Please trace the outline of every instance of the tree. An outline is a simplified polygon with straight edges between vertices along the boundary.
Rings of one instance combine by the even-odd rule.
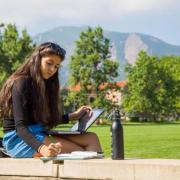
[[[0,87],[1,87],[4,81],[21,65],[25,59],[32,51],[34,47],[34,46],[32,43],[31,37],[28,35],[26,30],[22,30],[21,35],[21,37],[19,34],[16,25],[12,24],[6,24],[8,25],[1,24],[0,39]]]
[[[68,105],[75,102],[77,107],[83,104],[90,104],[94,107],[99,107],[99,106],[108,108],[112,103],[104,97],[108,89],[112,88],[112,82],[114,78],[118,76],[118,65],[117,61],[110,59],[111,55],[110,54],[110,44],[109,40],[103,36],[103,29],[100,27],[98,27],[93,30],[92,28],[88,27],[88,29],[80,34],[80,39],[76,43],[76,48],[74,54],[71,58],[70,67],[71,72],[70,81],[70,86],[76,85],[80,85],[80,91],[71,91],[68,95],[66,101],[66,105]],[[108,82],[107,86],[103,89],[100,90],[100,85],[107,83]]]
[[[172,56],[165,56],[160,59],[160,67],[162,75],[162,81],[160,89],[161,93],[160,97],[161,103],[163,110],[162,115],[163,113],[165,117],[166,116],[168,115],[175,118],[178,118],[178,115],[180,115],[180,78],[179,74],[180,70],[180,57]]]
[[[128,66],[126,70],[128,74],[128,89],[123,98],[123,105],[125,112],[144,113],[147,115],[152,115],[155,119],[157,114],[159,114],[160,110],[159,107],[159,103],[157,99],[157,94],[159,82],[158,65],[158,61],[156,57],[151,57],[146,54],[146,52],[142,51],[141,50],[134,66],[130,65]]]
[[[126,70],[128,74],[128,89],[123,98],[123,107],[125,112],[132,113],[132,112],[137,113],[142,113],[149,116],[152,120],[156,120],[160,118],[166,118],[170,116],[176,116],[180,113],[179,111],[180,103],[179,105],[180,95],[180,81],[179,76],[180,64],[179,57],[160,57],[162,58],[152,57],[148,56],[145,52],[141,51],[139,55],[134,66],[131,65],[127,66]]]

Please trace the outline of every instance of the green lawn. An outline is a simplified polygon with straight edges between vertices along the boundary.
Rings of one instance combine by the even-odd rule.
[[[146,123],[142,123],[140,124],[125,124],[123,125],[124,129],[124,135],[125,153],[125,157],[128,158],[163,158],[180,159],[180,124],[177,123],[173,124],[158,124]],[[90,130],[97,133],[98,134],[104,151],[106,156],[110,156],[111,155],[110,142],[111,144],[110,133],[110,126],[99,126],[97,127],[92,127]]]
[[[124,129],[124,135],[125,153],[125,157],[128,158],[163,158],[180,159],[180,123],[169,123],[171,124],[163,123],[127,123],[123,125]],[[94,126],[89,129],[89,131],[96,132],[98,135],[100,139],[103,150],[106,156],[108,157],[111,155],[111,151],[110,146],[111,148],[110,129],[110,125],[101,125],[97,126]],[[70,128],[71,125],[66,126]],[[2,136],[2,131],[0,135]]]

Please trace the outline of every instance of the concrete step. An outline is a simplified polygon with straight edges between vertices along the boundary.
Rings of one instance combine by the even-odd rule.
[[[180,160],[174,160],[152,159],[134,159],[122,160],[100,159],[102,160],[96,159],[91,159],[93,160],[89,160],[83,161],[82,160],[76,161],[64,161],[64,164],[63,169],[59,169],[59,174],[61,177],[67,178],[78,179],[82,178],[87,179],[98,179],[131,180],[180,180]]]
[[[17,159],[11,158],[0,158],[0,175],[11,176],[32,176],[34,177],[39,176],[43,176],[48,177],[46,176],[53,177],[58,177],[58,169],[61,164],[57,164],[52,161],[43,162],[43,161],[39,159],[27,158],[21,158]]]
[[[39,159],[28,158],[24,159],[0,158],[0,180],[45,180],[70,179],[99,179],[130,180],[180,180],[180,160],[156,159],[132,159],[120,160],[102,159],[80,160],[65,160],[64,162],[60,161],[50,161],[44,162]]]

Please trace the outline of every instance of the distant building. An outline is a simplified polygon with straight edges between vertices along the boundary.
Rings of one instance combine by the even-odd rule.
[[[118,91],[112,88],[112,90],[107,91],[107,93],[105,97],[118,105],[120,105],[122,101],[123,91],[126,89],[127,81],[121,81],[119,82],[115,82],[115,85],[121,88],[122,89]],[[69,90],[76,91],[80,91],[81,88],[79,83],[78,85],[72,86],[68,88]],[[105,84],[101,84],[99,87],[100,91],[101,90],[105,89],[107,85],[110,85],[107,83],[103,83]],[[93,99],[97,96],[94,94],[90,94],[89,97],[89,101],[93,101]]]

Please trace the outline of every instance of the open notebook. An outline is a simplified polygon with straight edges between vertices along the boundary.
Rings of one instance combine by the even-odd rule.
[[[90,151],[72,151],[74,152],[64,154],[64,153],[56,155],[58,156],[52,157],[40,157],[40,159],[44,161],[55,160],[74,160],[89,159],[98,158],[102,158],[104,157],[103,153],[101,153]]]
[[[87,130],[97,119],[104,111],[103,109],[92,109],[92,116],[87,118],[87,116],[85,115],[79,120],[75,123],[71,129],[67,130],[51,130],[47,132],[50,135],[54,135],[71,134],[81,134],[87,131]]]

